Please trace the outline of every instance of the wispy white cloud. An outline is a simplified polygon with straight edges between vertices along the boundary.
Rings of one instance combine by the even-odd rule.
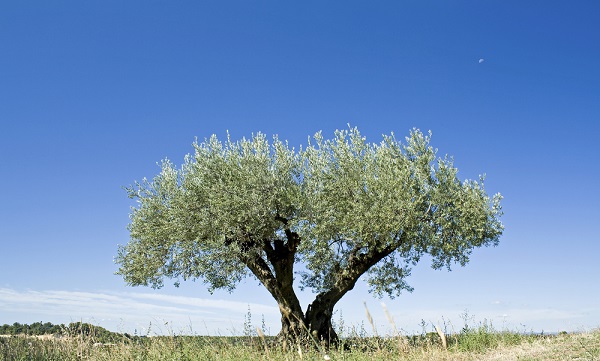
[[[0,324],[17,322],[28,323],[39,321],[58,323],[67,323],[77,321],[89,322],[116,331],[133,333],[135,329],[140,334],[188,333],[229,335],[242,333],[249,306],[252,313],[252,321],[255,326],[260,324],[262,316],[272,335],[279,331],[280,317],[277,307],[258,303],[238,302],[213,298],[199,298],[148,292],[118,292],[108,291],[90,292],[55,290],[20,290],[0,287]],[[464,305],[452,305],[409,307],[398,307],[395,302],[388,303],[387,307],[398,328],[410,333],[421,332],[420,324],[422,319],[428,324],[447,324],[448,330],[458,331],[464,326],[465,310],[471,327],[485,320],[493,323],[494,328],[524,331],[573,331],[598,327],[597,321],[600,317],[600,307],[579,308],[575,309],[530,305],[517,305],[508,300],[482,302],[471,304],[466,312]],[[349,304],[333,318],[335,322],[341,316],[347,327],[357,326],[365,321],[365,309],[359,302],[356,307]],[[370,306],[369,310],[382,333],[392,329],[382,307]]]
[[[185,329],[189,331],[190,324],[201,327],[191,331],[201,333],[235,333],[243,323],[249,307],[254,315],[264,315],[265,319],[276,322],[279,313],[276,307],[260,304],[214,299],[206,299],[163,294],[124,292],[88,292],[53,290],[40,291],[28,290],[23,291],[7,288],[0,288],[0,307],[3,311],[0,317],[0,323],[46,321],[62,323],[81,320],[94,323],[112,329],[130,333],[135,329],[141,332],[147,328],[150,323],[168,324],[171,331],[178,332]],[[153,332],[161,332],[155,328]]]

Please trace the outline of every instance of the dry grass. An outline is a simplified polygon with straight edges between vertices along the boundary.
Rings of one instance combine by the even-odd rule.
[[[546,336],[494,330],[486,320],[475,327],[466,325],[461,332],[454,334],[445,334],[440,326],[435,324],[435,332],[425,333],[425,323],[423,334],[409,337],[400,334],[392,317],[384,306],[384,310],[394,334],[379,338],[372,316],[365,304],[367,319],[372,328],[374,337],[366,337],[363,331],[342,335],[343,343],[336,349],[327,349],[314,343],[290,348],[280,343],[273,337],[265,336],[259,327],[255,333],[240,337],[210,337],[177,335],[154,337],[130,337],[122,334],[103,341],[93,333],[84,333],[86,328],[80,327],[62,337],[42,336],[22,336],[0,337],[0,361],[26,360],[37,361],[66,361],[95,360],[99,361],[130,360],[277,360],[336,360],[359,361],[383,360],[416,361],[485,361],[514,360],[527,361],[592,360],[600,361],[600,329],[584,333],[551,335]]]
[[[498,337],[498,342],[493,346],[466,351],[459,342],[474,342],[455,335],[449,335],[447,349],[444,348],[439,340],[432,342],[428,339],[408,345],[406,340],[400,342],[400,337],[357,339],[352,350],[330,350],[326,352],[307,346],[292,350],[285,350],[275,343],[270,342],[263,336],[245,338],[243,343],[232,343],[229,338],[181,337],[154,337],[136,341],[126,340],[117,344],[100,345],[84,338],[74,337],[58,339],[46,339],[19,337],[0,338],[0,361],[23,360],[160,360],[346,360],[350,361],[385,360],[427,361],[508,360],[534,361],[573,360],[600,360],[600,329],[593,332],[540,337],[521,335],[518,342],[500,333],[493,334],[489,337]]]
[[[592,332],[567,335],[561,335],[554,337],[540,339],[530,343],[524,343],[505,349],[501,348],[493,351],[488,354],[485,360],[528,360],[532,361],[553,360],[596,360],[600,361],[600,329]]]

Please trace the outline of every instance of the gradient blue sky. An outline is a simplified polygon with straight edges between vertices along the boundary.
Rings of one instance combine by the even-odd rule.
[[[0,3],[0,190],[0,323],[47,321],[59,324],[82,320],[120,331],[157,332],[190,330],[199,333],[223,334],[240,333],[249,306],[258,325],[262,314],[273,334],[280,328],[276,305],[254,279],[243,283],[232,295],[222,291],[210,296],[200,281],[157,290],[127,287],[114,273],[117,245],[129,241],[126,228],[131,202],[121,188],[158,172],[157,162],[166,157],[180,163],[196,137],[225,136],[227,129],[235,139],[259,131],[280,136],[295,145],[306,143],[307,137],[322,129],[326,136],[350,123],[375,143],[392,130],[401,138],[413,127],[433,131],[432,145],[442,154],[454,155],[460,178],[475,178],[486,172],[488,193],[503,193],[506,231],[497,248],[476,250],[469,265],[451,272],[431,270],[425,261],[415,269],[409,282],[416,290],[393,300],[372,298],[361,284],[341,301],[337,309],[347,324],[361,325],[365,300],[382,332],[389,326],[379,302],[385,302],[400,329],[420,332],[420,319],[436,323],[449,319],[457,330],[463,326],[460,314],[467,310],[478,321],[489,319],[498,327],[533,331],[583,330],[600,326],[599,197],[600,74],[600,4],[596,1],[336,1],[273,2],[269,1],[56,1],[4,1]],[[301,294],[304,307],[312,295]]]

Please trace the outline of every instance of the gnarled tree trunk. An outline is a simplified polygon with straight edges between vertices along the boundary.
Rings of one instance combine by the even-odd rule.
[[[338,336],[333,328],[332,321],[333,311],[335,304],[334,302],[321,301],[318,296],[315,301],[309,305],[306,314],[306,322],[312,337],[319,342],[324,342],[327,344],[336,344],[338,341]]]
[[[335,274],[329,275],[335,278],[333,285],[330,289],[318,294],[315,299],[308,307],[305,314],[302,310],[298,298],[293,288],[294,276],[293,272],[296,248],[301,240],[297,234],[286,229],[287,242],[280,240],[271,241],[265,240],[260,250],[256,249],[252,252],[248,252],[243,261],[251,271],[262,283],[278,303],[281,315],[282,328],[279,336],[294,343],[307,341],[321,343],[328,345],[337,343],[338,336],[332,326],[332,319],[334,306],[348,291],[352,290],[360,277],[372,266],[393,252],[396,247],[390,245],[381,249],[374,248],[365,253],[360,253],[361,248],[356,248],[350,256],[346,267]]]
[[[300,308],[294,310],[287,308],[280,304],[281,320],[281,330],[278,336],[281,339],[295,343],[307,339],[308,333],[308,328],[304,314]]]
[[[315,343],[328,345],[337,343],[338,339],[338,335],[333,328],[332,323],[333,309],[335,304],[331,302],[324,302],[318,298],[310,305],[305,314],[299,309],[292,310],[281,304],[279,305],[281,314],[282,328],[278,336],[293,343],[306,343],[311,344]]]

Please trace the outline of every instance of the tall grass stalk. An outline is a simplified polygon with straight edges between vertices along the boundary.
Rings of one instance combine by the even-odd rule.
[[[442,343],[442,345],[445,351],[447,348],[447,340],[444,332],[443,332],[438,324],[436,324],[435,327],[436,331],[439,336]]]

